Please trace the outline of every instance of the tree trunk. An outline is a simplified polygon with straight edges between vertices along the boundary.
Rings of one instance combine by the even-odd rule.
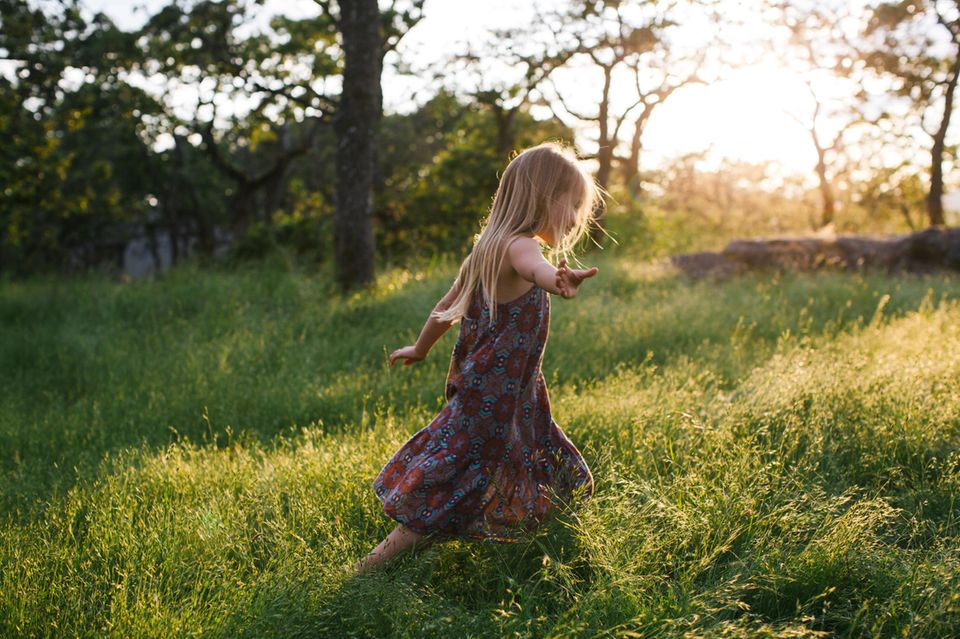
[[[822,200],[822,208],[820,226],[824,227],[832,223],[834,219],[835,209],[834,197],[826,171],[826,167],[825,156],[826,150],[821,148],[817,142],[817,147],[818,159],[816,168]]]
[[[903,216],[911,232],[916,232],[916,226],[910,214],[910,210],[909,206],[901,200],[899,205],[899,209]]]
[[[596,179],[598,184],[605,189],[608,185],[612,167],[614,148],[614,141],[609,139],[609,124],[608,120],[609,106],[609,98],[612,69],[604,67],[604,81],[602,97],[599,105],[598,120],[599,127],[598,150],[597,154],[598,168]]]
[[[642,147],[642,136],[650,109],[645,103],[643,112],[637,119],[634,124],[634,130],[631,138],[630,149],[630,154],[622,168],[622,176],[626,187],[634,198],[638,198],[642,196],[642,184],[639,178],[640,164],[640,158]]]
[[[336,276],[342,292],[372,282],[374,278],[373,189],[375,162],[375,135],[381,112],[381,57],[380,16],[377,0],[352,0],[340,3],[340,25],[344,54],[343,86],[340,104],[334,120],[334,129],[337,140],[336,163],[336,208],[334,218],[334,235]]]
[[[927,197],[927,208],[931,227],[945,224],[942,199],[943,193],[943,172],[942,165],[945,146],[945,139],[953,108],[954,94],[960,74],[960,51],[957,56],[952,66],[950,78],[945,95],[944,114],[940,126],[936,132],[931,153],[931,179],[930,190]]]
[[[599,133],[597,154],[598,168],[596,176],[596,181],[600,188],[606,190],[609,183],[614,156],[615,140],[609,140],[609,124],[608,120],[609,108],[609,99],[612,71],[612,67],[604,67],[604,80],[602,98],[599,105],[598,114]],[[596,225],[591,231],[591,236],[594,241],[599,243],[604,234],[605,221],[603,217],[603,206],[596,212]]]
[[[509,155],[513,150],[515,146],[516,135],[515,126],[515,118],[518,107],[507,109],[498,104],[493,104],[493,110],[497,132],[497,136],[496,149],[498,158],[503,159],[507,159]]]

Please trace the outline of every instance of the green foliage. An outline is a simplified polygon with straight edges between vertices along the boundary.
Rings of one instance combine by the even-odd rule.
[[[290,209],[276,209],[270,220],[254,222],[244,235],[231,244],[229,252],[232,259],[241,261],[258,260],[287,250],[291,251],[290,258],[306,263],[323,263],[332,252],[332,208],[318,192],[308,190],[302,179],[295,177],[288,182],[285,203]]]
[[[388,116],[381,125],[384,184],[377,215],[378,225],[378,247],[387,259],[411,256],[423,251],[465,253],[488,212],[502,172],[510,160],[497,151],[497,122],[492,112],[478,104],[462,104],[452,95],[441,93],[415,112],[406,116]],[[572,141],[573,133],[554,120],[539,121],[532,118],[526,110],[517,113],[515,151],[551,139]]]
[[[452,332],[417,367],[389,369],[385,352],[415,337],[422,321],[455,273],[455,264],[441,261],[428,271],[389,270],[370,291],[340,298],[324,268],[311,274],[277,268],[223,272],[178,268],[153,281],[122,285],[93,277],[8,283],[0,294],[0,331],[13,337],[0,345],[0,566],[0,634],[7,636],[137,636],[536,637],[946,637],[960,628],[960,522],[956,502],[960,479],[960,284],[950,276],[890,278],[852,274],[759,275],[723,282],[688,283],[638,256],[640,248],[624,242],[596,256],[601,272],[574,302],[554,299],[550,341],[544,363],[555,418],[585,455],[597,479],[597,493],[516,545],[447,542],[367,576],[350,576],[346,568],[381,539],[393,523],[381,513],[369,484],[389,455],[439,409]]]
[[[0,51],[7,52],[13,76],[0,78],[0,270],[16,275],[108,265],[115,270],[125,243],[134,236],[168,234],[181,244],[194,239],[200,253],[213,254],[218,230],[228,230],[236,240],[230,252],[233,259],[329,260],[336,142],[328,124],[338,108],[337,86],[343,63],[337,3],[319,2],[317,15],[294,18],[276,14],[266,26],[255,19],[265,5],[257,0],[207,0],[161,3],[137,31],[123,32],[102,13],[89,15],[76,0],[40,4],[11,0],[0,3]],[[574,133],[555,120],[535,120],[525,107],[545,73],[585,54],[583,43],[601,48],[616,65],[656,71],[638,106],[618,130],[621,138],[655,106],[666,109],[670,83],[690,75],[662,49],[680,20],[665,13],[620,15],[621,2],[578,2],[556,10],[557,25],[569,32],[554,45],[523,29],[498,31],[499,45],[480,54],[526,70],[515,86],[465,57],[461,72],[481,76],[450,84],[458,91],[475,84],[469,101],[443,91],[409,114],[386,114],[380,125],[375,223],[379,256],[383,265],[411,264],[438,254],[463,255],[487,212],[509,152],[550,139],[572,140]],[[722,246],[730,238],[805,232],[818,223],[817,196],[796,180],[779,180],[771,166],[729,162],[712,171],[699,170],[697,154],[684,156],[645,177],[647,193],[631,193],[614,167],[616,145],[601,141],[596,160],[615,197],[610,214],[622,213],[648,256]],[[900,98],[933,108],[945,86],[949,61],[931,47],[932,3],[912,1],[876,4],[864,36],[868,55],[837,73],[861,73],[863,66],[899,78]],[[838,177],[835,186],[842,201],[836,215],[837,232],[896,232],[919,226],[925,186],[917,167],[875,165],[894,131],[889,117],[859,143],[866,161],[856,184]],[[423,0],[384,5],[380,23],[386,52],[423,17]],[[129,83],[141,74],[159,83],[160,95],[149,95]],[[183,112],[181,86],[199,90],[195,110]],[[227,114],[221,105],[234,101],[252,106],[248,114]]]
[[[912,231],[924,226],[923,222],[927,187],[917,173],[901,173],[897,167],[892,169],[883,169],[876,171],[872,177],[862,185],[862,196],[860,206],[871,213],[869,222],[888,221],[899,221]],[[852,220],[850,226],[856,226],[856,221]]]
[[[86,267],[104,258],[115,260],[123,242],[122,225],[143,215],[152,165],[138,133],[137,118],[156,111],[156,102],[139,89],[117,81],[117,63],[129,45],[129,39],[98,16],[87,22],[72,3],[66,3],[59,14],[48,14],[19,0],[2,4],[0,48],[9,52],[14,61],[15,80],[0,79],[0,101],[4,106],[0,120],[0,220],[0,269],[24,273],[51,268]],[[68,91],[61,86],[61,75],[68,66],[85,69],[86,78],[76,90]],[[94,76],[99,82],[86,81]]]
[[[0,144],[3,148],[0,175],[5,188],[0,195],[0,227],[3,233],[0,248],[0,269],[26,273],[50,268],[85,267],[98,263],[105,254],[115,261],[122,252],[127,233],[123,225],[140,219],[146,211],[146,198],[155,162],[141,143],[131,111],[149,107],[150,100],[140,91],[123,84],[114,88],[88,85],[64,97],[40,119],[16,101],[8,84],[0,83],[0,92],[11,107],[0,119]]]
[[[5,107],[0,118],[0,178],[5,186],[0,196],[0,269],[17,273],[84,268],[102,263],[117,264],[126,242],[144,227],[148,233],[166,232],[178,240],[195,239],[201,252],[212,253],[215,227],[237,226],[239,232],[254,222],[266,223],[290,200],[282,202],[284,172],[290,159],[303,151],[289,140],[313,140],[313,129],[296,121],[321,119],[334,102],[309,84],[340,72],[336,25],[327,14],[296,20],[277,18],[273,33],[243,34],[261,3],[242,0],[166,4],[135,32],[119,31],[103,13],[87,18],[74,1],[35,9],[21,0],[0,4],[0,49],[10,53],[16,78],[0,78],[0,101]],[[226,140],[201,142],[216,116],[215,103],[238,96],[257,99],[250,113],[234,121]],[[174,104],[179,86],[197,86],[201,98],[193,120],[185,120]],[[151,97],[128,82],[131,74],[143,74],[166,82],[159,98]],[[312,76],[303,78],[302,63],[309,63]],[[208,100],[211,88],[221,93],[216,101]],[[266,130],[275,140],[257,139]],[[157,152],[160,141],[169,148]]]

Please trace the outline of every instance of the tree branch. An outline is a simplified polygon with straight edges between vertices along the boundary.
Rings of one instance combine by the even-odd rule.
[[[578,119],[584,121],[599,121],[599,115],[591,116],[579,113],[569,107],[562,95],[560,94],[551,78],[547,78],[546,81],[551,87],[554,95],[566,112]]]
[[[314,0],[319,6],[323,15],[326,15],[337,28],[339,31],[340,27],[340,19],[339,12],[335,13],[332,11],[331,4],[331,0]]]
[[[932,2],[933,8],[937,18],[937,21],[942,25],[950,32],[953,43],[960,45],[960,34],[953,24],[949,23],[940,12],[936,2]]]

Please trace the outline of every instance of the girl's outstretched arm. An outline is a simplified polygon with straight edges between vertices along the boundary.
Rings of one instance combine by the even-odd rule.
[[[390,354],[389,361],[391,366],[399,359],[404,359],[404,366],[423,360],[437,340],[446,332],[453,322],[443,322],[436,319],[433,313],[446,310],[456,297],[459,292],[460,281],[458,277],[450,289],[436,305],[426,321],[415,344],[397,349]]]
[[[538,243],[535,239],[527,237],[519,237],[512,241],[508,249],[509,258],[513,267],[521,277],[552,293],[567,298],[575,297],[579,286],[583,280],[596,275],[599,270],[595,267],[588,269],[570,269],[566,264],[565,259],[561,261],[559,268],[554,267],[543,257]]]

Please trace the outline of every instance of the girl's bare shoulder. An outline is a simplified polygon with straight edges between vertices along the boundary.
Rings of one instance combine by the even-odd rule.
[[[533,237],[521,235],[511,238],[507,253],[508,259],[504,260],[504,269],[500,272],[517,281],[531,281],[531,274],[544,259],[539,241]]]
[[[525,255],[535,251],[538,255],[541,251],[540,244],[535,237],[527,235],[516,235],[506,238],[507,251],[511,258],[521,255]]]

